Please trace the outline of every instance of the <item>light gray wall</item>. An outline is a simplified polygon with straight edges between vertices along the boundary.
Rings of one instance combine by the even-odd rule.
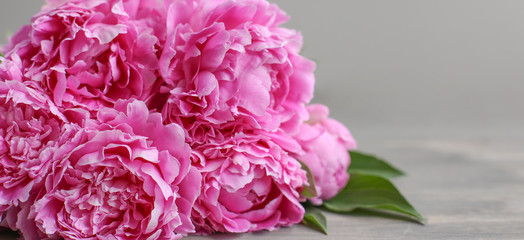
[[[318,65],[315,102],[325,103],[332,108],[332,115],[352,127],[380,125],[455,126],[477,125],[483,127],[489,127],[509,124],[524,127],[524,0],[444,0],[434,1],[412,0],[362,0],[358,1],[310,0],[271,0],[279,5],[292,17],[287,26],[300,30],[305,40],[304,55],[316,61]],[[0,0],[0,34],[14,32],[21,24],[28,23],[31,16],[38,11],[43,0]],[[0,41],[5,42],[4,34]]]
[[[31,17],[39,11],[41,7],[45,2],[44,0],[0,0],[0,43],[5,44],[7,41],[8,37],[15,33],[21,26],[25,24],[29,24]]]
[[[395,0],[328,1],[308,0],[297,1],[283,0],[272,0],[281,6],[292,18],[288,26],[299,29],[303,32],[305,43],[304,54],[318,62],[316,91],[318,101],[327,103],[334,108],[334,115],[344,116],[346,121],[353,121],[357,124],[374,123],[385,124],[458,125],[479,124],[489,126],[496,124],[518,124],[524,127],[524,1],[494,0],[443,0],[435,1],[413,0]]]

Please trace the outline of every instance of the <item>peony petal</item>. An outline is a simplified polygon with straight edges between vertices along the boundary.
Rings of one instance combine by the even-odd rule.
[[[110,42],[119,35],[127,33],[127,26],[126,26],[122,24],[111,25],[98,23],[96,24],[90,24],[85,34],[87,38],[94,38],[98,39],[100,44],[106,44]]]
[[[161,175],[159,171],[156,167],[149,163],[144,163],[141,168],[142,171],[150,177],[151,177],[154,182],[155,182],[162,193],[165,200],[169,199],[168,198],[173,196],[173,191],[169,185],[165,182]]]
[[[208,95],[214,90],[218,87],[218,82],[214,75],[212,73],[203,71],[199,73],[195,81],[197,86],[196,87],[197,95],[200,97],[207,95]]]

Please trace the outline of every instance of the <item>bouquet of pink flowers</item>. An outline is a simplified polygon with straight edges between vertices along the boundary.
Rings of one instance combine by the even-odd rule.
[[[188,234],[206,234],[216,232],[245,232],[274,229],[303,222],[323,228],[318,216],[305,213],[314,205],[337,211],[337,199],[341,190],[348,187],[350,156],[348,152],[356,147],[355,141],[344,125],[329,117],[328,108],[322,105],[308,105],[313,97],[315,63],[299,55],[302,42],[300,33],[279,26],[289,18],[278,7],[262,0],[48,0],[42,11],[32,18],[31,23],[19,30],[1,50],[4,55],[0,60],[0,225],[18,231],[24,239],[177,239]]]

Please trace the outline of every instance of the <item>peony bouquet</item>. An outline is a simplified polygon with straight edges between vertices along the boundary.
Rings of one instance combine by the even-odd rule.
[[[325,219],[319,209],[348,213],[357,207],[399,212],[417,219],[422,218],[390,183],[387,178],[401,172],[375,157],[351,151],[356,147],[355,140],[343,124],[330,118],[327,106],[309,103],[313,97],[315,64],[299,54],[302,42],[301,34],[279,26],[289,18],[278,7],[263,0],[49,0],[28,26],[22,27],[1,50],[0,67],[0,226],[19,232],[24,239],[177,239],[188,234],[208,234],[216,232],[246,232],[275,229],[303,222],[325,232]],[[365,186],[371,189],[385,185],[393,195],[381,194],[379,199],[365,192],[354,197]],[[351,155],[354,164],[348,170]]]

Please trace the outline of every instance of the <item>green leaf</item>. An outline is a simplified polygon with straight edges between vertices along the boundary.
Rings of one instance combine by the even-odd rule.
[[[298,162],[301,164],[302,169],[306,171],[307,181],[308,184],[303,186],[303,190],[301,194],[305,197],[308,198],[312,198],[318,196],[318,194],[316,190],[316,187],[314,177],[311,171],[307,165],[301,161]]]
[[[328,210],[341,213],[349,213],[358,208],[373,210],[378,210],[396,213],[411,217],[421,223],[425,220],[406,199],[402,195],[392,183],[386,178],[380,176],[363,174],[357,173],[353,173],[346,187],[337,195],[333,198],[324,202],[323,206]]]
[[[375,175],[380,176],[386,178],[391,178],[404,175],[402,171],[394,167],[385,161],[381,159],[371,155],[354,151],[350,151],[351,160],[351,164],[348,170],[350,174],[358,173],[370,175]]]
[[[326,218],[322,212],[316,207],[310,204],[307,204],[304,206],[306,211],[303,220],[303,224],[314,229],[319,231],[327,235],[327,222]]]

